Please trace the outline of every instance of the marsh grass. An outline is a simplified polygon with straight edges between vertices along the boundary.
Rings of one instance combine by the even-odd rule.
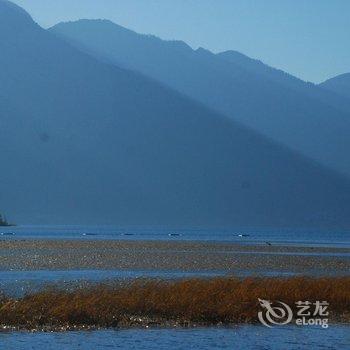
[[[103,284],[67,291],[52,288],[17,300],[3,297],[0,300],[0,322],[3,326],[33,329],[47,327],[53,329],[61,327],[97,327],[102,328],[126,326],[164,325],[168,324],[183,325],[199,324],[209,325],[257,322],[257,313],[259,309],[258,298],[283,301],[295,309],[294,303],[299,300],[308,301],[329,301],[330,320],[350,321],[350,277],[324,278],[294,277],[296,278],[248,278],[242,279],[234,278],[190,279],[173,281],[155,280],[140,280],[112,285]]]

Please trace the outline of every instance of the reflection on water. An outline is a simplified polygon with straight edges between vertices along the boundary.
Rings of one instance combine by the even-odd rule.
[[[26,332],[0,333],[0,348],[8,350],[74,350],[78,349],[91,350],[120,349],[142,349],[147,350],[160,349],[192,349],[196,350],[229,349],[269,349],[273,350],[306,349],[349,349],[350,343],[350,326],[342,325],[332,325],[327,329],[311,327],[282,327],[270,329],[262,326],[245,325],[231,328],[170,329],[133,329],[129,330],[53,333],[30,333]]]

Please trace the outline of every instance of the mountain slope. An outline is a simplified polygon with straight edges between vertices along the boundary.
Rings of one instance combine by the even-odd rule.
[[[350,176],[350,159],[346,151],[350,146],[349,134],[350,130],[350,102],[333,93],[323,90],[312,84],[308,84],[291,76],[257,63],[231,52],[219,55],[215,55],[209,51],[203,49],[193,50],[183,42],[173,41],[167,42],[151,36],[140,35],[110,22],[101,20],[82,20],[75,22],[58,24],[50,30],[73,44],[103,60],[140,72],[161,82],[234,119],[303,154]]]
[[[0,142],[2,170],[0,174],[0,206],[14,222],[40,224],[108,224],[154,226],[219,227],[248,226],[328,227],[350,227],[350,184],[346,179],[273,142],[165,87],[136,73],[103,63],[81,52],[37,25],[20,9],[0,0]]]
[[[322,88],[331,91],[347,98],[350,98],[350,73],[346,73],[341,75],[340,75],[327,80],[319,85]]]
[[[229,50],[229,51],[222,52],[217,54],[218,57],[241,67],[241,68],[258,75],[285,88],[291,89],[302,93],[310,98],[329,105],[346,113],[349,114],[350,110],[350,102],[337,94],[327,91],[312,83],[306,82],[283,71],[269,66],[260,61],[249,57],[236,51]]]

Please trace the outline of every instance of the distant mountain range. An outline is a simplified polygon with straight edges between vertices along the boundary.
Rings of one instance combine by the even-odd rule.
[[[80,49],[100,59],[141,73],[164,84],[233,119],[292,149],[350,176],[350,158],[347,151],[350,147],[350,99],[301,80],[234,51],[229,51],[216,55],[205,49],[194,50],[184,43],[177,41],[165,41],[149,35],[141,35],[105,20],[81,20],[76,22],[60,23],[50,30]]]
[[[238,64],[229,72],[231,64],[225,59],[202,50],[194,51],[181,42],[166,43],[164,47],[171,47],[171,52],[151,50],[161,71],[177,84],[165,83],[141,70],[133,71],[124,62],[119,67],[114,61],[114,56],[92,55],[52,30],[48,31],[41,28],[20,8],[4,0],[0,0],[0,140],[2,170],[0,174],[0,205],[16,223],[45,224],[108,224],[145,226],[222,227],[248,226],[350,228],[350,183],[348,178],[281,144],[242,124],[244,117],[222,112],[228,108],[238,111],[246,111],[244,115],[251,122],[265,119],[274,109],[264,92],[271,83],[279,110],[286,110],[281,116],[287,129],[295,125],[295,121],[289,123],[287,117],[303,122],[308,115],[314,124],[316,150],[320,152],[319,135],[326,137],[323,148],[327,149],[327,125],[330,139],[341,125],[346,128],[346,102],[338,109],[334,107],[337,95],[325,104],[319,100],[274,83],[249,71],[243,72]],[[139,47],[137,52],[123,50],[131,44],[126,41],[118,46],[136,65],[150,48]],[[227,91],[222,97],[222,108],[210,108],[191,96],[196,93],[201,96],[211,91],[214,95],[209,104],[219,104],[221,91]],[[295,139],[310,137],[307,130],[296,135]],[[288,91],[293,91],[283,104],[279,100]],[[281,125],[274,126],[276,115],[269,120],[275,132]],[[188,85],[193,94],[186,93],[180,88]],[[256,106],[251,106],[253,93],[257,99]],[[152,61],[145,56],[145,70]],[[346,130],[339,130],[338,139],[342,138]],[[205,68],[209,71],[205,79],[201,76]],[[149,42],[163,42],[155,38],[148,38]],[[331,111],[336,127],[329,121]],[[152,62],[150,70],[158,71]],[[178,85],[176,90],[168,85]],[[253,88],[252,79],[258,85]],[[319,112],[318,119],[313,109]],[[309,114],[301,114],[305,109]]]
[[[350,99],[350,73],[346,73],[327,80],[319,85],[321,87],[327,90],[331,91],[347,98]]]

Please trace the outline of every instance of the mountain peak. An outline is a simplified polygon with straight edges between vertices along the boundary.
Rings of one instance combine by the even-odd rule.
[[[217,54],[219,56],[235,58],[247,59],[251,60],[251,58],[244,54],[235,50],[226,50],[228,51],[224,51]]]
[[[50,28],[53,30],[57,28],[66,27],[74,27],[78,25],[81,26],[87,26],[90,28],[94,26],[109,28],[117,29],[126,32],[133,33],[133,31],[115,23],[110,20],[101,18],[102,19],[92,19],[84,18],[77,20],[73,21],[61,22],[58,23],[52,27]]]
[[[337,80],[338,81],[348,81],[350,78],[350,72],[348,73],[344,73],[331,78],[327,80],[320,84],[321,85],[326,83],[329,82]]]
[[[12,27],[17,30],[21,27],[29,23],[33,23],[33,20],[29,14],[23,9],[17,5],[9,1],[5,0],[0,0],[0,23],[1,27],[6,26]]]
[[[345,97],[350,98],[350,73],[344,73],[329,79],[319,85],[321,87],[324,89],[331,91]]]
[[[186,42],[179,40],[163,40],[156,36],[151,34],[141,34],[107,19],[78,19],[80,20],[65,22],[61,22],[48,29],[51,31],[70,38],[71,33],[82,35],[86,38],[93,36],[95,38],[99,37],[99,39],[104,41],[108,38],[113,38],[113,40],[118,41],[125,40],[132,41],[134,46],[147,42],[152,44],[159,45],[166,44],[174,49],[179,50],[192,51],[192,49]]]

